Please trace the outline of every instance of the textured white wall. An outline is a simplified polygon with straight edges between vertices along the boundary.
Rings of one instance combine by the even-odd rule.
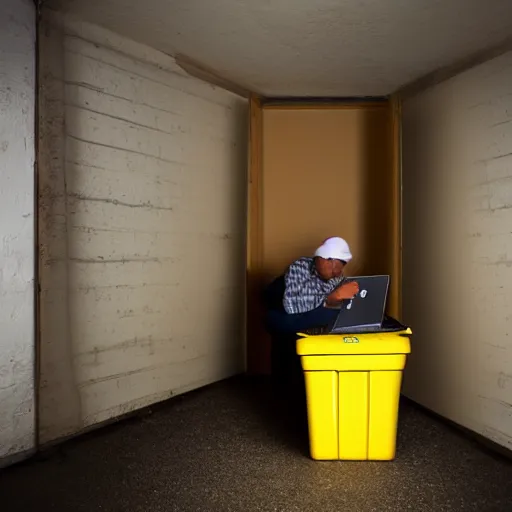
[[[1,5],[0,28],[0,464],[29,451],[34,447],[34,282],[34,116],[35,94],[35,8],[32,0],[3,0]]]
[[[41,439],[44,443],[136,409],[243,371],[245,346],[244,321],[247,101],[187,76],[168,56],[86,23],[64,20],[48,10],[42,25],[41,58],[41,154],[42,332]]]
[[[405,394],[429,408],[512,449],[512,54],[511,52],[456,77],[404,103],[403,110],[404,247],[403,252],[404,276],[404,317],[414,330],[413,350],[405,381]]]

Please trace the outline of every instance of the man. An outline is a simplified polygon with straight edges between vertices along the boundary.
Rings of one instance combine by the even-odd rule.
[[[343,270],[353,257],[346,241],[335,236],[326,240],[315,252],[314,257],[303,257],[290,264],[285,274],[276,279],[266,290],[267,320],[267,328],[272,338],[272,374],[278,388],[288,381],[293,387],[298,386],[303,389],[303,376],[299,359],[296,354],[295,347],[298,332],[312,328],[327,325],[336,317],[339,311],[331,307],[346,299],[352,299],[360,291],[356,282],[344,283]],[[288,396],[303,396],[292,393]]]
[[[313,258],[305,257],[298,259],[289,266],[285,274],[273,282],[267,293],[267,305],[269,309],[267,319],[267,324],[270,331],[276,333],[295,333],[301,330],[326,325],[337,315],[338,311],[331,308],[345,299],[351,299],[360,291],[356,282],[344,283],[344,268],[352,258],[349,246],[343,238],[335,237],[326,239],[321,246],[316,250]],[[277,300],[280,296],[282,303],[281,308]]]
[[[314,310],[320,307],[332,306],[344,299],[352,299],[358,292],[358,285],[354,282],[343,284],[343,270],[352,257],[349,247],[346,241],[341,238],[334,237],[328,239],[317,249],[313,258],[301,258],[290,265],[285,275],[285,291],[283,301],[284,308],[288,314],[299,314]]]

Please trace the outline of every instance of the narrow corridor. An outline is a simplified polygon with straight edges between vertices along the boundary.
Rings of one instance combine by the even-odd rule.
[[[453,429],[427,415],[407,402],[402,403],[397,460],[391,463],[331,462],[312,462],[307,455],[307,436],[301,416],[291,415],[286,405],[272,403],[269,386],[260,380],[238,378],[219,383],[155,407],[152,413],[125,421],[73,440],[36,459],[0,472],[0,502],[2,512],[81,512],[260,511],[337,511],[357,512],[376,511],[459,511],[504,512],[512,510],[512,463],[482,448]]]

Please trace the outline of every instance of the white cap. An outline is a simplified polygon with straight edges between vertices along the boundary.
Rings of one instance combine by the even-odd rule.
[[[352,258],[352,255],[348,243],[344,239],[337,237],[332,237],[325,240],[321,246],[315,251],[315,257],[321,257],[327,259],[338,259],[344,261],[348,263]]]

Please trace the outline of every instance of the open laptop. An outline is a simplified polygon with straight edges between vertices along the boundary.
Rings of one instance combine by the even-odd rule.
[[[353,277],[349,278],[344,282],[356,281],[359,286],[359,292],[355,298],[351,300],[345,300],[340,303],[339,313],[333,322],[326,327],[307,330],[307,334],[345,334],[343,333],[355,334],[365,332],[375,332],[381,330],[384,318],[384,314],[389,286],[390,277],[385,275],[380,276],[375,276]]]

